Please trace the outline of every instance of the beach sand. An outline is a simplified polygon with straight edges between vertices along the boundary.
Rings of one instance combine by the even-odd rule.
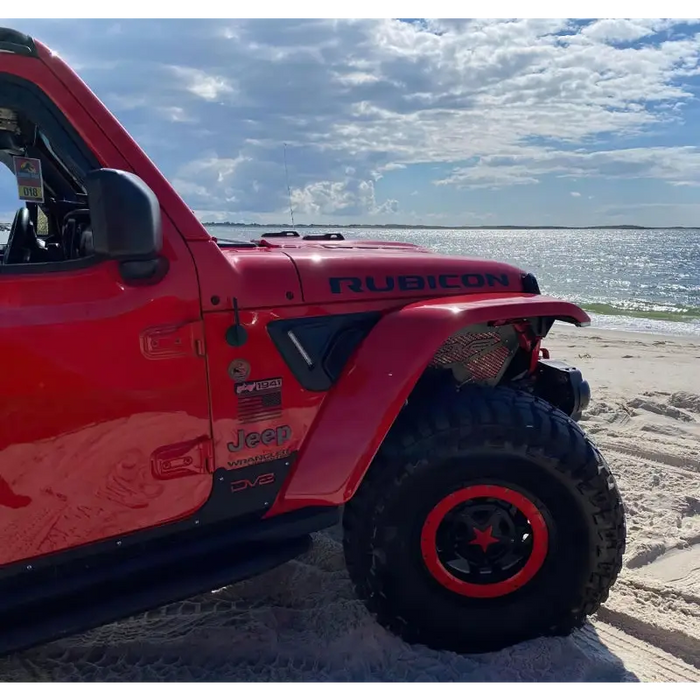
[[[194,599],[0,660],[0,680],[294,680],[541,681],[700,681],[700,339],[580,329],[556,325],[545,344],[555,358],[565,359],[581,368],[592,387],[593,399],[581,421],[610,463],[624,497],[628,516],[629,540],[624,569],[607,602],[586,627],[567,638],[537,639],[493,654],[464,656],[408,646],[380,628],[355,598],[345,571],[338,529],[317,535],[310,553],[258,578]]]

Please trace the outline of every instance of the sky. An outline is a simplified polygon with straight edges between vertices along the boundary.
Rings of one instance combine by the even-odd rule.
[[[202,220],[289,224],[291,203],[296,224],[549,225],[595,225],[700,226],[700,20],[517,20],[0,20],[0,25],[24,31],[52,47],[74,68],[131,133]],[[11,175],[0,172],[0,220],[8,220],[17,204]]]

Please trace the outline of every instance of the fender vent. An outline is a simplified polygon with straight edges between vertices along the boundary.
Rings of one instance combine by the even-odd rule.
[[[348,360],[380,318],[379,312],[365,312],[361,313],[296,318],[273,321],[267,327],[270,336],[288,366],[301,385],[308,391],[326,391],[331,388],[342,372]]]
[[[512,326],[504,326],[497,329],[480,330],[470,329],[463,331],[448,338],[437,351],[430,364],[431,367],[451,369],[459,383],[468,382],[494,384],[500,380],[518,346],[517,335]]]

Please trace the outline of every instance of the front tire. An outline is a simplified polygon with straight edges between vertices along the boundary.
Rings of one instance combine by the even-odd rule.
[[[576,423],[541,399],[511,389],[472,386],[460,391],[451,391],[435,405],[408,406],[396,422],[354,498],[346,506],[343,518],[345,559],[357,592],[382,625],[409,642],[461,652],[491,651],[538,636],[568,634],[600,607],[620,571],[625,544],[625,524],[621,497],[604,459]]]

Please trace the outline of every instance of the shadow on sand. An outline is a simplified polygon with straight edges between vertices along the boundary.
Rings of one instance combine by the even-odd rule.
[[[316,535],[314,547],[306,555],[260,577],[180,603],[0,660],[0,681],[384,681],[621,682],[640,681],[599,637],[591,624],[567,638],[538,639],[491,654],[465,656],[407,645],[378,626],[355,597],[345,570],[342,551],[335,532]]]

